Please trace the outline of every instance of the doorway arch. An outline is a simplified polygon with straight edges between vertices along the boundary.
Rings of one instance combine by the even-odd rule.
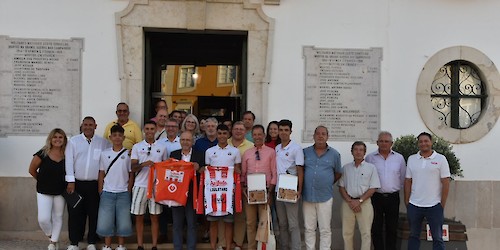
[[[182,1],[166,0],[132,0],[124,10],[115,14],[116,21],[119,69],[119,76],[121,83],[121,93],[122,101],[131,103],[130,108],[134,120],[141,120],[144,115],[145,53],[144,42],[144,28],[182,29],[193,30],[227,30],[248,31],[247,45],[246,92],[247,101],[246,106],[248,110],[252,110],[258,117],[257,121],[267,119],[267,86],[269,80],[272,37],[274,29],[274,20],[264,14],[260,4],[253,4],[245,0],[234,1],[220,0]]]

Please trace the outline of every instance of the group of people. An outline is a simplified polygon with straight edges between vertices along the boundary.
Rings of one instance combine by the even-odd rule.
[[[257,249],[257,228],[268,220],[269,207],[277,218],[279,249],[300,249],[302,245],[299,222],[299,206],[302,207],[304,223],[304,241],[307,249],[316,249],[316,230],[320,234],[319,249],[331,249],[331,221],[335,182],[338,186],[342,198],[341,212],[344,249],[353,249],[353,238],[356,221],[361,234],[361,250],[369,250],[372,244],[375,249],[397,249],[396,242],[400,200],[400,191],[404,189],[404,198],[411,230],[408,249],[419,249],[422,218],[427,218],[432,233],[434,249],[445,249],[442,237],[443,211],[448,193],[450,173],[448,164],[444,156],[432,150],[432,136],[424,132],[418,136],[419,152],[409,158],[407,164],[400,154],[392,150],[393,135],[384,131],[380,133],[377,141],[378,149],[366,156],[366,144],[360,141],[354,142],[351,147],[352,161],[342,166],[339,152],[326,143],[329,137],[328,128],[320,125],[314,131],[314,145],[304,148],[291,139],[292,125],[291,120],[272,121],[266,127],[254,124],[255,116],[251,111],[244,112],[241,121],[221,122],[212,117],[199,121],[195,115],[187,114],[183,119],[181,111],[167,112],[166,102],[161,101],[156,104],[156,116],[145,122],[142,131],[136,123],[129,119],[129,106],[125,103],[118,103],[116,110],[117,120],[107,124],[103,138],[95,134],[96,120],[89,116],[84,118],[81,125],[81,133],[68,139],[63,130],[57,128],[51,131],[43,148],[35,154],[28,171],[37,181],[38,218],[40,226],[50,241],[48,249],[57,249],[65,202],[62,195],[76,193],[83,198],[77,206],[68,208],[69,250],[77,250],[87,228],[87,250],[94,250],[99,236],[104,237],[103,250],[111,249],[112,237],[118,236],[118,250],[124,250],[124,239],[134,234],[130,214],[134,215],[138,249],[144,249],[144,217],[147,208],[151,220],[152,250],[157,249],[162,213],[172,215],[174,249],[182,249],[184,227],[186,223],[186,245],[188,249],[196,249],[197,218],[192,186],[190,186],[186,206],[165,207],[147,196],[148,175],[151,167],[170,158],[192,162],[195,169],[201,174],[207,166],[231,166],[241,179],[242,199],[242,211],[216,216],[210,214],[205,217],[211,249],[241,249],[246,236],[249,249]],[[266,176],[267,204],[248,204],[248,176],[259,173]],[[297,177],[296,202],[276,200],[280,178],[283,174]]]

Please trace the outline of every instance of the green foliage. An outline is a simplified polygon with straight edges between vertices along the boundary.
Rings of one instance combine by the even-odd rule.
[[[437,152],[444,155],[448,161],[452,177],[457,177],[455,176],[463,177],[462,171],[459,160],[453,151],[453,147],[448,142],[441,138],[433,134],[433,149]],[[397,152],[398,152],[404,156],[406,162],[409,156],[417,153],[418,151],[417,138],[413,135],[405,135],[398,138],[394,141],[392,149]]]

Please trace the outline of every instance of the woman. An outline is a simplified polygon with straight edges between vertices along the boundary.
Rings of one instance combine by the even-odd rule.
[[[198,120],[196,116],[192,114],[188,114],[182,123],[181,128],[181,130],[182,132],[186,131],[190,131],[193,135],[195,139],[195,140],[193,143],[198,139],[201,137],[200,130],[200,126]]]
[[[66,189],[65,174],[65,166],[64,153],[67,142],[67,138],[65,132],[61,129],[55,127],[49,134],[46,140],[46,144],[41,150],[34,154],[33,158],[29,167],[29,172],[37,181],[36,187],[37,193],[38,217],[39,224],[43,232],[49,237],[50,241],[48,248],[50,250],[58,249],[58,242],[63,222],[63,214],[65,205],[65,201],[62,194]]]
[[[275,147],[281,143],[281,140],[278,135],[278,122],[276,121],[272,121],[268,124],[267,128],[266,133],[265,145],[274,149]]]
[[[200,123],[200,131],[201,137],[203,137],[207,134],[205,134],[206,126],[206,121],[205,119],[201,119],[199,123]]]

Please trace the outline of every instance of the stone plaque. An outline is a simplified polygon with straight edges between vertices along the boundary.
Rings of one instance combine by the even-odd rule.
[[[305,61],[305,128],[303,132],[303,142],[312,142],[315,128],[319,125],[325,125],[329,131],[329,140],[338,141],[376,141],[380,127],[380,68],[382,57],[382,48],[360,49],[330,49],[305,46],[303,50]]]
[[[58,40],[52,39],[38,39],[12,38],[0,35],[0,135],[46,135],[54,128],[59,127],[69,134],[79,134],[79,128],[81,112],[80,106],[81,102],[81,60],[83,48],[83,39]]]

